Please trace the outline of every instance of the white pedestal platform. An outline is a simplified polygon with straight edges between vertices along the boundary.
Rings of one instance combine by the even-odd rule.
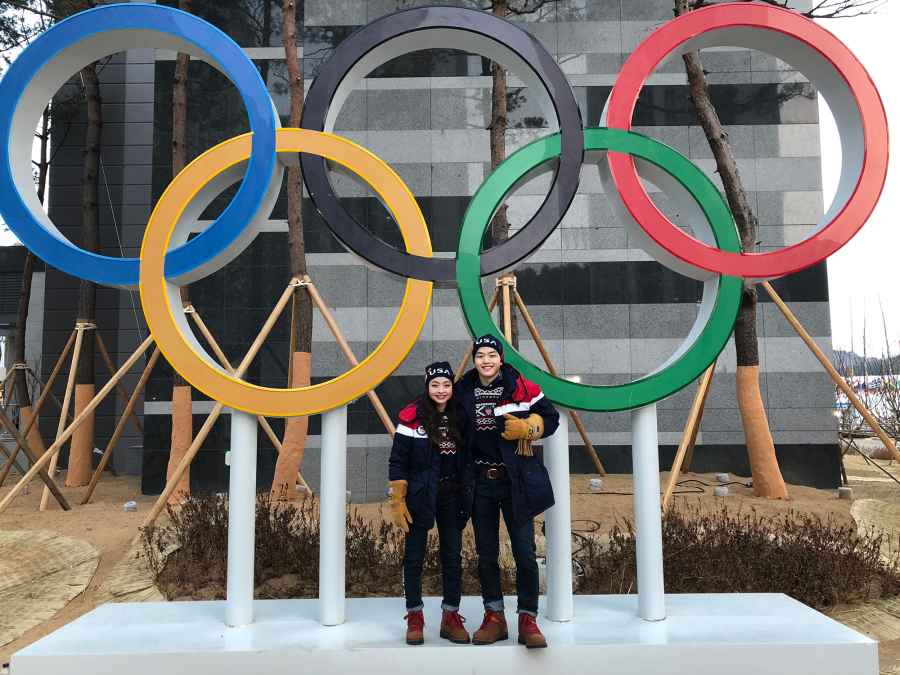
[[[565,675],[689,673],[693,675],[802,675],[876,675],[878,671],[877,643],[785,596],[773,594],[747,595],[666,595],[667,620],[651,623],[637,618],[637,596],[575,596],[573,622],[555,623],[542,617],[540,624],[550,643],[549,649],[528,651],[516,643],[515,598],[506,599],[511,640],[491,646],[454,645],[438,638],[439,599],[426,598],[426,644],[414,647],[405,646],[402,599],[349,599],[346,606],[346,624],[326,627],[319,624],[317,600],[275,600],[254,602],[255,624],[239,628],[225,627],[225,602],[106,604],[12,656],[10,675],[163,675],[341,673],[408,675],[476,674]],[[480,598],[466,597],[461,608],[470,632],[478,628],[482,613]]]

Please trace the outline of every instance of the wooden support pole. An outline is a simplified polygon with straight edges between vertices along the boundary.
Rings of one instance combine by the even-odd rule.
[[[4,407],[7,407],[9,402],[11,398],[7,392],[7,387],[10,381],[14,374],[14,369],[10,369],[3,381],[3,391]]]
[[[763,281],[760,285],[764,288],[791,326],[821,364],[836,386],[842,390],[852,404],[877,435],[894,459],[900,460],[900,455],[893,440],[883,429],[876,419],[844,379],[838,372],[821,349],[795,316],[768,281]]]
[[[35,463],[30,468],[20,480],[0,502],[0,512],[1,514],[19,492],[58,452],[80,426],[95,410],[115,386],[116,382],[127,374],[130,369],[134,364],[153,342],[152,336],[148,336],[126,361],[106,385],[96,394],[75,419]]]
[[[3,407],[5,410],[9,408],[13,399],[13,395],[15,391],[16,383],[17,382],[16,378],[12,378],[11,383],[7,389],[6,385],[10,380],[11,375],[15,373],[14,369],[11,369],[10,374],[4,382],[3,393]]]
[[[47,382],[43,387],[39,398],[32,411],[32,416],[22,434],[23,438],[27,438],[31,430],[36,423],[40,412],[45,401],[51,394],[52,387],[57,377],[61,370],[67,356],[74,345],[77,331],[73,330],[70,335],[52,370]],[[11,462],[4,469],[0,477],[0,488],[3,485],[12,466]],[[21,446],[17,445],[13,452],[12,458],[15,460]]]
[[[194,307],[189,305],[185,307],[185,312],[194,322],[215,354],[221,365],[233,375],[234,370],[229,360],[214,337],[211,332]],[[264,432],[273,444],[278,454],[282,454],[283,448],[282,443],[275,433],[267,419],[263,415],[258,415],[257,420]],[[310,486],[301,473],[298,470],[298,477],[310,495],[313,494]]]
[[[85,331],[85,324],[79,322],[76,326],[76,337],[65,391],[61,410],[59,416],[56,438],[58,440],[64,431],[67,420],[71,398],[75,388],[76,373]],[[40,501],[39,510],[44,512],[47,508],[49,501],[49,489],[45,486]],[[50,458],[48,472],[51,477],[55,475],[58,458],[58,453],[54,453]]]
[[[192,442],[173,471],[162,492],[142,524],[142,529],[151,526],[164,508],[169,498],[176,488],[182,476],[205,441],[215,422],[221,414],[224,407],[223,403],[217,402]],[[255,358],[263,343],[279,318],[296,287],[300,285],[301,281],[295,278],[289,284],[279,299],[251,346],[235,371],[234,376],[241,379]]]
[[[9,460],[11,460],[12,456],[11,452],[10,452],[2,442],[0,442],[0,449],[7,458]]]
[[[289,387],[293,384],[293,355],[296,350],[297,338],[297,309],[296,290],[292,297],[291,303],[290,326],[289,340],[288,369],[288,379],[287,383]]]
[[[99,330],[95,326],[94,330],[96,343],[102,358],[111,376],[115,371],[115,367]],[[120,381],[117,386],[117,390],[122,400],[126,406],[131,397]],[[143,434],[143,427],[136,414],[132,412],[128,417],[131,419],[138,433]]]
[[[553,376],[558,376],[558,372],[533,320],[525,304],[518,291],[514,287],[513,295],[516,305],[544,360],[548,370]],[[585,451],[598,474],[606,477],[607,473],[598,454],[591,441],[585,426],[577,412],[569,409],[568,414],[583,440]]]
[[[108,442],[101,459],[91,478],[87,491],[81,502],[82,505],[89,503],[100,479],[106,467],[112,456],[113,451],[123,433],[130,414],[134,409],[139,398],[160,355],[158,345],[153,351],[117,423],[113,433]]]
[[[697,393],[696,393],[686,422],[681,441],[673,461],[668,482],[663,495],[662,504],[662,512],[666,511],[680,474],[682,465],[689,448],[693,446],[702,415],[703,406],[713,375],[716,363],[714,362],[706,370],[701,377]]]
[[[29,366],[27,372],[38,386],[36,388],[43,392],[45,385],[40,379],[33,371]],[[58,409],[63,405],[56,395],[51,391],[49,394],[48,398],[54,402]]]
[[[690,435],[684,460],[682,464],[682,472],[691,470],[693,461],[694,451],[699,430],[703,415],[705,411],[705,405],[708,399],[709,393],[711,389],[711,378],[710,383],[702,392],[697,420]]]
[[[471,343],[468,348],[461,358],[455,372],[455,381],[459,381],[463,375],[464,371],[472,357]],[[499,288],[495,288],[492,298],[488,305],[488,312],[491,313],[496,306],[499,299],[500,292]]]
[[[322,315],[328,327],[334,336],[345,357],[352,366],[356,366],[358,362],[349,345],[340,330],[333,316],[309,276],[304,275],[303,284],[309,293],[312,300]],[[383,425],[389,434],[393,437],[395,430],[394,424],[377,394],[374,390],[369,390],[367,395]]]
[[[33,465],[40,459],[29,446],[25,437],[15,426],[3,410],[0,408],[0,425],[4,426],[15,439]],[[62,509],[68,511],[71,507],[62,492],[48,472],[43,469],[39,469],[37,473],[40,478],[48,488]]]

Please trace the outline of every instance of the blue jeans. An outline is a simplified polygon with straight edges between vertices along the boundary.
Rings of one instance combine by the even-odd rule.
[[[516,586],[518,597],[518,612],[537,616],[539,591],[539,573],[536,560],[533,519],[517,522],[513,522],[511,487],[508,479],[491,480],[480,477],[476,481],[472,518],[478,562],[478,569],[484,605],[487,610],[500,611],[504,609],[499,561],[499,517],[502,512],[509,536],[516,567]]]
[[[439,538],[443,593],[442,610],[458,611],[461,597],[461,560],[462,534],[458,516],[461,496],[459,490],[445,492],[438,490],[436,521]],[[429,530],[414,522],[406,538],[403,566],[404,570],[404,585],[407,611],[422,610],[422,572],[426,551]]]

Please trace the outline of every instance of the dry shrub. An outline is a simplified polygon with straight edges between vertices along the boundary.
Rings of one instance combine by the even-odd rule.
[[[666,588],[669,593],[784,593],[818,609],[900,594],[900,557],[895,551],[887,560],[881,555],[885,534],[874,532],[860,537],[853,527],[795,512],[767,518],[752,511],[703,511],[698,505],[673,509],[662,521]],[[227,497],[215,495],[189,498],[180,509],[169,511],[170,524],[143,531],[145,553],[161,590],[168,599],[222,599],[225,593],[227,546]],[[273,501],[266,492],[257,498],[255,559],[256,598],[315,598],[318,590],[319,520],[318,502],[312,498],[299,503]],[[370,522],[351,506],[347,516],[346,573],[348,597],[402,597],[402,564],[404,536],[385,522]],[[633,525],[626,520],[614,525],[607,538],[582,537],[576,549],[577,592],[587,594],[636,593],[635,544]],[[426,595],[441,595],[441,579],[437,536],[431,532],[423,573],[423,590]],[[468,595],[481,594],[471,529],[464,531],[463,560],[463,592]],[[513,562],[506,545],[501,555],[503,593],[515,593]]]
[[[145,554],[161,592],[169,599],[221,599],[226,596],[228,500],[224,495],[190,496],[178,509],[168,508],[169,523],[163,526],[146,528],[142,533]],[[258,496],[256,506],[255,582],[257,598],[315,598],[318,592],[319,520],[318,501],[311,498],[298,503],[272,500],[267,492]],[[351,506],[347,513],[346,568],[347,597],[394,597],[403,595],[402,570],[404,535],[385,522],[370,522]],[[436,531],[430,533],[423,573],[423,592],[428,595],[441,595],[440,561]],[[464,534],[462,561],[464,594],[480,594],[477,572],[477,562],[471,530],[467,528]],[[506,550],[501,556],[503,592],[515,592],[511,556]]]
[[[861,537],[853,527],[823,520],[809,514],[790,512],[775,517],[762,517],[754,511],[730,513],[723,507],[720,511],[706,512],[697,507],[688,506],[671,510],[663,520],[664,573],[667,593],[784,593],[814,608],[822,609],[839,604],[851,603],[900,594],[900,559],[895,551],[887,560],[880,555],[885,534],[873,532]],[[593,538],[585,545],[579,558],[583,572],[579,578],[577,593],[636,593],[635,547],[634,530],[629,521],[613,526],[608,543]]]

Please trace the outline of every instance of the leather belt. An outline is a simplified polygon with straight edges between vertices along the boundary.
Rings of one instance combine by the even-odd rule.
[[[498,480],[507,478],[507,471],[505,466],[484,466],[479,468],[479,476],[488,480]]]

